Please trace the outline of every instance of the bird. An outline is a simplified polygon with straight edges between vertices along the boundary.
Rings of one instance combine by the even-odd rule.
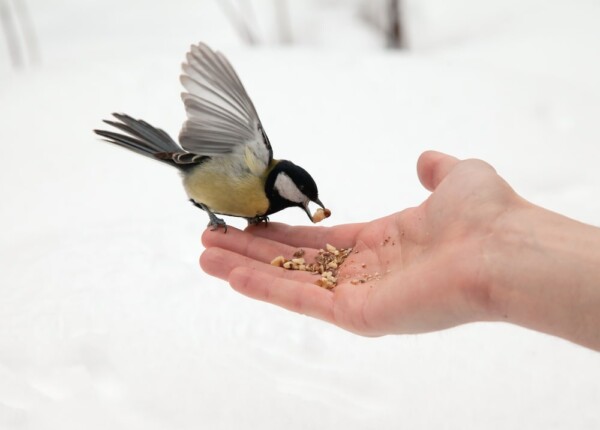
[[[187,118],[184,122],[176,142],[163,130],[125,114],[113,113],[114,119],[102,121],[120,132],[98,129],[93,131],[106,141],[178,169],[182,177],[183,186],[191,203],[207,213],[209,218],[208,226],[213,230],[221,228],[227,233],[227,222],[217,215],[245,218],[249,224],[268,223],[270,215],[290,207],[298,207],[304,210],[312,222],[318,222],[332,213],[321,202],[316,182],[305,169],[288,160],[273,158],[273,149],[253,103],[236,72],[224,55],[202,42],[191,46],[182,65],[180,80],[185,90],[181,95]],[[321,207],[313,216],[309,208],[310,201]]]

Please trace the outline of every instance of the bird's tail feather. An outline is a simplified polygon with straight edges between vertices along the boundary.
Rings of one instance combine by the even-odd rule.
[[[166,154],[174,154],[184,152],[180,146],[163,130],[156,128],[142,120],[137,120],[125,114],[112,113],[118,121],[104,120],[104,122],[122,131],[126,134],[103,130],[94,130],[95,133],[105,138],[106,141],[128,149],[137,153],[153,159],[165,162],[176,167],[180,167],[169,157],[160,156]]]

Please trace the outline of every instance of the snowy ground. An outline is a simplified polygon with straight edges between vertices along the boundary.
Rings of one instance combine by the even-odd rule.
[[[600,427],[600,360],[598,354],[556,338],[501,324],[473,324],[434,334],[370,339],[356,337],[325,324],[238,296],[222,282],[202,274],[197,264],[206,217],[187,203],[174,171],[102,143],[90,132],[112,111],[128,112],[177,135],[184,115],[179,96],[178,69],[188,45],[201,39],[228,54],[254,99],[278,157],[293,159],[315,174],[324,202],[335,212],[329,224],[372,219],[420,203],[426,196],[415,175],[416,156],[426,149],[437,149],[463,157],[486,158],[525,198],[588,223],[600,225],[600,128],[600,5],[594,1],[508,1],[493,5],[469,0],[406,2],[412,53],[398,54],[378,49],[379,37],[349,10],[352,1],[294,2],[297,45],[284,47],[270,43],[253,49],[243,46],[213,1],[185,0],[158,4],[140,0],[116,1],[29,0],[40,41],[41,65],[14,72],[4,51],[0,51],[0,224],[0,429],[213,429],[530,428],[591,429]],[[290,210],[275,217],[280,221],[306,224],[303,212]]]

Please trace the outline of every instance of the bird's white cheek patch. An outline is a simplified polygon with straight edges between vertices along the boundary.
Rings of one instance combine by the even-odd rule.
[[[290,201],[297,203],[305,203],[308,199],[298,188],[291,178],[287,174],[283,173],[279,173],[275,181],[274,187],[277,192],[284,198]]]

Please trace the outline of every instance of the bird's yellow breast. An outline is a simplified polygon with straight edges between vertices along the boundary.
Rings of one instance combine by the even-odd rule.
[[[212,211],[219,214],[251,218],[265,214],[269,207],[269,202],[264,190],[264,179],[249,172],[241,172],[231,166],[225,165],[223,160],[211,159],[196,168],[185,176],[183,180],[185,189],[189,197],[199,203],[203,203]]]

